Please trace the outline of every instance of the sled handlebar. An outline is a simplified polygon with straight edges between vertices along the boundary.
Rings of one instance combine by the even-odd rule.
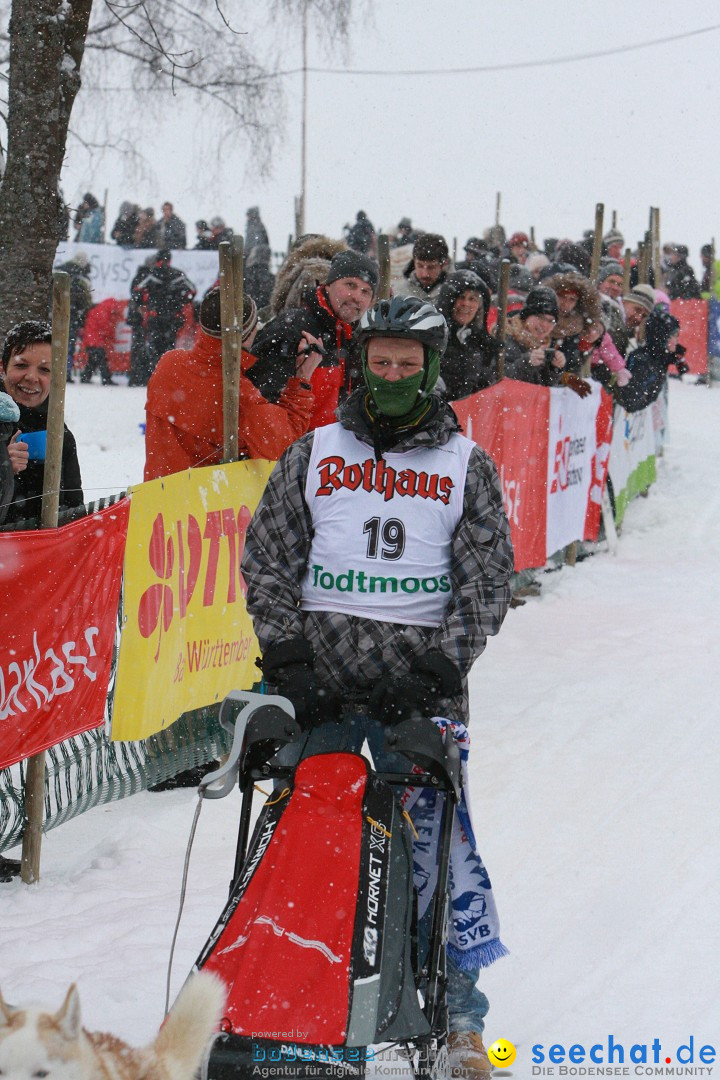
[[[248,749],[248,728],[256,713],[262,711],[265,739],[277,738],[281,741],[289,741],[300,735],[300,729],[294,718],[294,708],[287,698],[277,695],[260,694],[248,691],[234,690],[228,693],[222,703],[219,716],[221,726],[234,735],[227,761],[218,769],[204,776],[199,785],[199,791],[205,798],[222,799],[234,789]],[[245,701],[244,706],[234,720],[233,704]]]

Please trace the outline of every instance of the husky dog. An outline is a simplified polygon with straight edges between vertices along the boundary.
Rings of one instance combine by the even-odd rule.
[[[222,1015],[226,992],[220,980],[208,973],[199,973],[189,979],[153,1043],[143,1048],[134,1048],[110,1034],[86,1032],[81,1026],[79,996],[74,983],[70,988],[60,1009],[53,1014],[34,1008],[9,1007],[0,996],[0,1076],[5,1080],[173,1080],[191,1080],[199,1067]]]

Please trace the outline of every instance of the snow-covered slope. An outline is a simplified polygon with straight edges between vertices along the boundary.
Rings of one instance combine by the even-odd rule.
[[[717,617],[720,606],[720,486],[717,480],[720,392],[674,383],[670,391],[671,436],[652,492],[629,507],[617,556],[603,554],[544,578],[542,596],[513,611],[472,672],[473,806],[482,851],[495,885],[505,941],[513,953],[483,974],[481,985],[491,999],[486,1041],[503,1036],[519,1047],[514,1076],[530,1076],[530,1046],[604,1043],[609,1035],[626,1046],[658,1039],[675,1064],[675,1048],[693,1035],[696,1045],[720,1043],[720,950],[718,825],[720,804]],[[185,846],[197,798],[191,790],[141,795],[94,811],[48,834],[44,841],[42,881],[36,886],[0,885],[0,986],[10,1001],[38,999],[59,1005],[67,983],[78,979],[87,1027],[109,1029],[137,1043],[150,1037],[161,1020],[166,966],[178,900]],[[138,423],[143,421],[143,390],[69,386],[67,420],[76,435],[88,498],[141,480],[144,454]],[[172,984],[176,991],[223,905],[232,866],[239,800],[235,796],[203,806]]]

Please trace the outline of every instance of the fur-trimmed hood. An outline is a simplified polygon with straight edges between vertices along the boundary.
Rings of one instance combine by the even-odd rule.
[[[464,270],[451,273],[443,284],[438,295],[435,305],[445,318],[450,328],[452,324],[455,302],[466,291],[471,290],[477,293],[480,299],[480,307],[472,325],[487,335],[487,323],[491,302],[490,290],[484,280],[474,273]]]
[[[330,262],[334,255],[341,251],[347,250],[347,244],[321,235],[309,237],[290,252],[286,260],[278,271],[270,302],[271,317],[275,317],[287,309],[301,307],[303,299],[303,295],[308,287],[314,288],[325,282]]]
[[[572,290],[578,294],[578,301],[574,310],[567,315],[561,314],[552,335],[558,340],[580,334],[595,322],[601,321],[601,305],[599,292],[589,279],[577,273],[568,272],[557,274],[543,280],[542,284],[551,288],[558,294]]]

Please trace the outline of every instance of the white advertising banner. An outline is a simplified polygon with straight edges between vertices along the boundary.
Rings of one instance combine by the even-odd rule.
[[[548,556],[563,549],[568,543],[583,539],[591,485],[593,481],[596,440],[597,415],[601,399],[600,386],[594,383],[591,394],[584,398],[569,389],[550,389],[547,477],[547,501],[546,548]]]
[[[629,413],[616,404],[614,413],[613,430],[609,464],[609,474],[614,494],[616,523],[620,526],[628,502],[637,495],[646,490],[656,479],[655,459],[656,445],[652,405],[638,412]]]
[[[56,268],[81,252],[88,258],[90,266],[90,282],[93,304],[109,298],[128,299],[130,294],[130,285],[139,266],[156,254],[155,249],[143,249],[127,248],[112,244],[98,244],[63,242],[58,247],[54,262]],[[196,288],[198,298],[202,296],[219,276],[219,256],[216,250],[171,250],[171,264],[183,271]]]

